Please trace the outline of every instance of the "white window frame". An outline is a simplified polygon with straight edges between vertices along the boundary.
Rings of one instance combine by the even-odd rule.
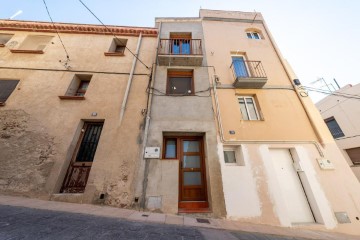
[[[245,120],[243,116],[242,115],[243,119],[243,120],[248,121],[255,121],[260,120],[260,118],[258,110],[256,105],[257,105],[255,100],[254,97],[250,96],[239,96],[237,97],[239,106],[240,104],[239,100],[242,99],[244,100],[246,112],[247,112],[248,120]],[[251,119],[251,115],[250,115],[246,100],[246,99],[250,99],[248,98],[252,99],[252,103],[253,102],[256,115],[257,119]],[[240,108],[240,113],[241,111],[241,106]]]
[[[234,145],[230,146],[228,145],[224,145],[223,148],[223,155],[225,151],[233,151],[235,154],[235,162],[231,163],[226,163],[225,160],[225,155],[223,161],[226,167],[227,166],[232,167],[236,166],[240,167],[245,166],[245,163],[242,151],[242,149],[241,145]]]
[[[261,40],[262,39],[260,33],[256,32],[246,32],[247,38],[250,39]],[[258,37],[258,38],[255,37],[255,33]],[[251,37],[248,36],[249,33]]]

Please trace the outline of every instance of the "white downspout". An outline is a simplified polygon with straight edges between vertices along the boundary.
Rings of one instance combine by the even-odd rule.
[[[128,97],[132,81],[136,64],[139,51],[141,43],[142,37],[142,33],[140,33],[138,42],[135,54],[133,61],[132,66],[129,77],[127,85],[124,96],[121,107],[119,121],[119,126],[120,126],[123,119],[124,114],[126,107]]]

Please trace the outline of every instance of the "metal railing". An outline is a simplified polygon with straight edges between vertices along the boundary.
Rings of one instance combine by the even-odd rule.
[[[81,166],[71,165],[69,170],[67,174],[66,175],[62,188],[60,192],[65,193],[83,193],[85,189],[89,175],[91,168],[91,166]]]
[[[158,50],[158,54],[161,55],[202,55],[202,48],[201,39],[160,39],[159,47]]]
[[[235,80],[239,78],[267,78],[265,71],[261,63],[261,61],[257,61],[237,60],[233,59],[233,61],[230,67],[232,70]]]

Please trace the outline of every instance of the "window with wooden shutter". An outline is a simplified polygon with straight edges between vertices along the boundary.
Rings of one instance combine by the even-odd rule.
[[[0,80],[0,106],[5,104],[6,101],[16,87],[19,81],[20,80]]]

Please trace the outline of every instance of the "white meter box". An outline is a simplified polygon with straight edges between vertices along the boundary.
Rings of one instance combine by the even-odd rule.
[[[145,150],[144,158],[160,158],[160,147],[146,147]]]

